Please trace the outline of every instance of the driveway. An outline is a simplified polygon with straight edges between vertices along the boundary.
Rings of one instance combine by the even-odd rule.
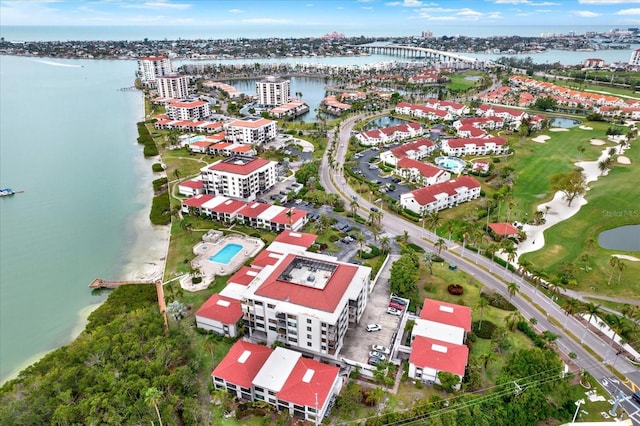
[[[345,344],[340,353],[342,358],[366,364],[369,357],[368,354],[373,344],[382,345],[392,350],[392,343],[395,339],[401,317],[386,313],[390,300],[389,271],[392,264],[400,256],[396,255],[392,255],[382,272],[378,281],[369,295],[368,302],[360,324],[355,325],[351,324],[344,339]],[[375,324],[381,325],[381,330],[374,332],[367,332],[366,328],[367,324]]]

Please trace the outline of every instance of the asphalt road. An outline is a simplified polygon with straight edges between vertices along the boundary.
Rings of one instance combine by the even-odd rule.
[[[617,356],[615,348],[611,348],[608,341],[595,334],[572,316],[567,316],[563,310],[549,298],[519,277],[487,259],[448,241],[448,248],[440,253],[446,262],[457,265],[461,270],[473,276],[487,287],[494,290],[509,298],[506,286],[508,282],[517,282],[521,290],[510,300],[526,319],[535,318],[537,322],[535,327],[541,332],[547,330],[561,337],[556,342],[559,351],[567,355],[571,352],[577,356],[572,361],[603,384],[613,398],[622,393],[626,398],[620,403],[636,425],[640,425],[640,406],[629,400],[633,390],[640,391],[634,383],[640,386],[640,371],[625,359]],[[348,204],[351,197],[357,195],[347,184],[341,172],[351,131],[355,123],[364,117],[357,116],[344,119],[339,131],[335,158],[339,165],[332,171],[329,166],[328,155],[325,153],[320,171],[320,181],[326,191],[340,194]],[[381,223],[385,232],[392,235],[401,235],[408,231],[412,242],[428,250],[436,251],[433,244],[439,237],[415,224],[404,220],[392,214],[383,214]],[[364,217],[368,217],[372,203],[358,196],[359,206],[359,214]],[[616,369],[631,381],[624,384],[618,380],[607,367],[606,363],[615,365]],[[585,347],[596,353],[605,361],[601,362],[587,351]],[[583,341],[583,346],[571,338],[570,334]],[[333,130],[328,133],[328,141],[333,139]]]

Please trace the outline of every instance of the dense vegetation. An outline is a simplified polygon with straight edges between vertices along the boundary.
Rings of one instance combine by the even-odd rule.
[[[138,137],[138,143],[144,145],[143,153],[145,157],[155,156],[159,154],[156,144],[153,138],[150,134],[144,122],[137,123],[139,136]]]
[[[165,337],[162,318],[158,312],[155,287],[146,285],[123,286],[111,293],[109,300],[90,315],[86,330],[72,343],[48,354],[40,361],[21,372],[17,379],[7,382],[0,390],[0,425],[78,424],[149,424],[157,420],[155,409],[145,397],[149,389],[156,389],[163,394],[156,402],[162,419],[169,424],[199,424],[198,384],[196,380],[197,364],[193,357],[192,342],[183,334],[175,332]]]

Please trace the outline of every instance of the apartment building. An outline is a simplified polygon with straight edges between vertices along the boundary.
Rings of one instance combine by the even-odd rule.
[[[201,169],[201,175],[206,194],[230,197],[245,201],[254,201],[257,195],[267,191],[276,184],[278,177],[277,162],[249,156],[235,155],[226,159],[220,160]]]
[[[462,203],[478,198],[480,195],[481,185],[477,180],[469,176],[462,176],[452,180],[436,184],[405,193],[400,196],[401,206],[410,210],[422,216],[428,214],[433,211],[439,211],[448,208],[454,207]]]
[[[274,76],[269,76],[262,80],[257,82],[256,83],[256,93],[259,105],[270,107],[274,107],[288,103],[290,99],[290,81]]]
[[[246,119],[235,120],[225,125],[225,129],[226,139],[231,142],[235,143],[253,145],[261,145],[274,140],[277,134],[277,125],[276,121],[263,118],[250,118]]]
[[[138,69],[136,76],[140,79],[142,83],[151,87],[155,87],[156,83],[156,78],[163,76],[172,74],[171,64],[169,58],[165,56],[151,56],[138,59]]]
[[[245,324],[252,339],[264,341],[269,345],[279,341],[290,348],[311,354],[336,359],[343,346],[345,335],[350,324],[359,323],[367,303],[370,268],[337,261],[334,257],[308,252],[304,253],[287,253],[277,256],[273,256],[263,265],[252,265],[257,268],[262,266],[261,271],[243,293],[242,306]]]
[[[189,81],[189,76],[171,75],[161,76],[156,78],[156,87],[158,92],[158,96],[162,98],[182,99],[189,97],[189,89],[188,85]]]
[[[194,121],[201,120],[210,116],[210,107],[208,102],[199,100],[181,100],[170,103],[166,108],[167,116],[169,120],[190,121]]]

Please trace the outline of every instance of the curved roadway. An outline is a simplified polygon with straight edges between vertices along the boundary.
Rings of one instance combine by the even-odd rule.
[[[541,332],[547,330],[561,337],[556,342],[558,349],[566,355],[576,353],[575,364],[587,371],[606,388],[614,398],[622,391],[626,397],[621,403],[636,425],[640,425],[640,407],[629,399],[633,385],[621,383],[608,368],[605,364],[611,364],[623,375],[629,378],[640,386],[640,371],[623,357],[617,356],[615,348],[611,348],[607,339],[604,340],[589,330],[573,316],[567,316],[560,307],[544,294],[523,280],[519,275],[509,272],[485,257],[464,249],[456,243],[447,240],[448,249],[442,251],[441,256],[446,262],[456,264],[462,270],[471,275],[486,286],[508,297],[506,283],[516,281],[520,288],[518,293],[512,297],[511,301],[526,319],[534,318],[538,321],[535,327]],[[325,152],[320,169],[320,181],[327,192],[336,193],[349,203],[352,197],[357,197],[359,205],[358,213],[364,217],[368,217],[372,204],[357,194],[348,186],[342,173],[346,153],[353,126],[365,116],[350,117],[343,121],[339,131],[334,157],[338,165],[333,171],[329,166],[328,152]],[[427,230],[392,214],[384,214],[381,221],[382,228],[391,235],[402,235],[406,229],[412,238],[412,242],[428,250],[435,251],[433,242],[441,238]],[[606,361],[601,362],[585,349],[586,346]],[[328,141],[333,140],[335,130],[329,130]],[[584,346],[574,340],[568,333],[584,342]]]

